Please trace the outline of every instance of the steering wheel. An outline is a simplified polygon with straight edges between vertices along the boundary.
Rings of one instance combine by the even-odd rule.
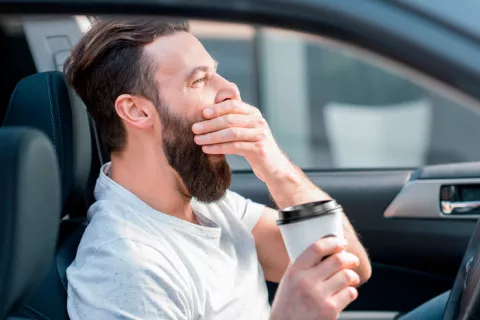
[[[480,219],[477,223],[475,231],[470,240],[466,250],[459,270],[457,273],[454,284],[452,288],[450,296],[445,309],[443,320],[480,320]]]

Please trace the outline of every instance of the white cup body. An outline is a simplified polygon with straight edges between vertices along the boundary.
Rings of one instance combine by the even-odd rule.
[[[342,239],[344,238],[342,224],[342,210],[336,210],[333,212],[317,216],[307,219],[279,225],[280,230],[286,246],[288,254],[292,263],[314,242],[328,235],[334,235]]]

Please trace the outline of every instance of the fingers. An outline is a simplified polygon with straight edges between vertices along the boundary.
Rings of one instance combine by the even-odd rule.
[[[196,143],[200,145],[207,145],[223,143],[227,142],[240,141],[248,141],[252,142],[261,139],[258,130],[251,129],[247,128],[242,128],[237,127],[233,128],[230,128],[202,135],[198,135],[194,138]]]
[[[359,261],[358,257],[350,253],[343,251],[330,256],[324,260],[317,266],[312,270],[315,274],[315,277],[322,280],[330,278],[333,274],[333,276],[341,270],[344,269],[353,269],[359,266]]]
[[[207,108],[203,110],[203,116],[207,119],[211,119],[228,114],[245,114],[243,115],[256,114],[254,113],[260,114],[258,109],[243,102],[239,100],[226,100],[226,101],[216,104],[211,107]]]
[[[204,153],[211,154],[234,154],[244,156],[255,154],[261,155],[265,153],[266,145],[265,141],[268,140],[269,134],[268,126],[259,111],[255,108],[238,100],[228,100],[203,110],[203,115],[208,120],[196,123],[192,126],[192,130],[195,134],[195,142],[202,147]]]
[[[356,288],[350,286],[343,289],[334,295],[332,297],[332,302],[335,306],[336,308],[339,312],[343,310],[352,302],[358,297],[358,292]]]
[[[335,294],[339,292],[345,288],[349,286],[353,286],[353,287],[357,286],[360,282],[360,278],[358,274],[354,271],[350,269],[343,269],[338,272],[325,281],[323,285],[324,290],[330,294]]]
[[[338,253],[345,249],[346,241],[342,239],[335,237],[327,237],[329,238],[324,238],[315,242],[306,249],[304,253],[299,256],[293,265],[301,269],[310,269],[319,263],[324,258],[333,254]]]
[[[218,117],[214,118],[210,120],[199,122],[194,124],[192,128],[193,132],[198,135],[204,134],[217,131],[228,128],[237,127],[247,128],[251,128],[255,127],[256,123],[254,118],[250,116],[242,114],[228,114]]]
[[[261,147],[257,146],[256,143],[241,141],[232,142],[222,143],[210,145],[202,145],[202,151],[207,154],[218,154],[229,155],[233,154],[243,156],[245,157],[252,153],[257,152]]]

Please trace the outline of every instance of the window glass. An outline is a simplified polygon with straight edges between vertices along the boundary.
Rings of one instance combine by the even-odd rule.
[[[295,163],[305,169],[372,168],[388,168],[417,167],[423,165],[480,160],[480,148],[475,148],[477,138],[480,134],[480,115],[475,111],[446,99],[412,81],[410,77],[388,68],[377,59],[367,59],[356,51],[341,48],[320,38],[282,30],[221,23],[199,22],[193,21],[192,32],[197,35],[214,57],[220,62],[219,73],[237,84],[241,91],[243,100],[259,108],[268,122],[277,141],[282,148]],[[233,170],[249,169],[248,163],[239,157],[228,157]]]

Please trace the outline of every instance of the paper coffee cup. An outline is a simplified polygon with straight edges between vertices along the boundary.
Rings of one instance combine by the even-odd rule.
[[[343,239],[342,217],[343,211],[342,207],[334,200],[314,202],[290,207],[284,209],[279,212],[279,218],[277,222],[286,246],[288,254],[292,263],[314,242],[328,236],[335,236]]]

